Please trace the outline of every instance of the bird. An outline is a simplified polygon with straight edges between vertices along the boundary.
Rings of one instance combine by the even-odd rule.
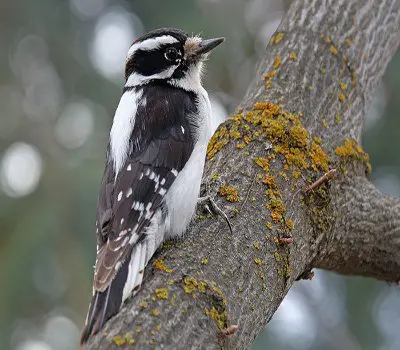
[[[125,83],[122,95],[114,116],[107,147],[105,167],[98,197],[96,221],[97,251],[93,282],[93,293],[80,341],[82,346],[92,336],[99,332],[107,321],[121,310],[125,300],[136,294],[142,284],[144,269],[155,252],[164,240],[182,235],[190,223],[195,211],[199,194],[208,141],[211,136],[211,106],[207,92],[202,85],[203,62],[208,58],[210,51],[223,42],[225,38],[203,39],[196,35],[191,36],[179,29],[161,28],[150,32],[136,39],[128,50],[125,63]]]

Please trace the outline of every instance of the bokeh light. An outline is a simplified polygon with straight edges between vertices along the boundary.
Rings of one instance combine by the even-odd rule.
[[[94,125],[94,119],[93,110],[89,102],[79,101],[81,102],[72,102],[66,105],[57,122],[55,128],[55,133],[57,138],[62,145],[70,149],[82,146],[90,136],[93,131]]]
[[[110,9],[99,17],[95,26],[93,34],[92,44],[90,48],[90,57],[94,66],[98,72],[108,79],[117,81],[121,84],[124,71],[125,58],[130,46],[135,39],[143,33],[143,26],[139,18],[132,13],[127,12],[127,10],[120,6],[115,6]]]
[[[4,153],[0,166],[0,178],[2,189],[9,197],[20,197],[25,196],[33,192],[37,188],[42,171],[42,159],[39,152],[34,146],[22,142],[18,142],[11,145]]]

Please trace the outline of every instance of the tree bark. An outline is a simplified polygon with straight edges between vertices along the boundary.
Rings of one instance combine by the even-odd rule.
[[[202,208],[198,208],[197,216],[183,240],[167,243],[155,256],[146,270],[142,288],[87,346],[88,349],[110,349],[118,347],[181,349],[247,348],[269,321],[296,279],[309,277],[310,268],[319,267],[345,274],[356,274],[393,282],[400,282],[400,200],[379,193],[368,181],[366,175],[369,170],[368,157],[359,146],[364,116],[387,64],[397,49],[400,39],[400,2],[395,0],[294,0],[276,34],[272,38],[258,67],[255,78],[238,110],[219,128],[210,143],[203,181],[209,194],[229,217],[233,227],[232,236],[223,218],[206,214]],[[335,177],[310,191],[303,190],[334,167],[337,171]],[[233,325],[239,326],[234,334],[225,335],[234,329]]]

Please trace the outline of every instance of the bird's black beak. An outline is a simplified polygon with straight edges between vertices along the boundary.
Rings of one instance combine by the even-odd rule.
[[[226,39],[222,37],[223,38],[218,38],[212,39],[202,40],[199,44],[196,50],[195,54],[196,56],[200,56],[209,52],[224,41]]]

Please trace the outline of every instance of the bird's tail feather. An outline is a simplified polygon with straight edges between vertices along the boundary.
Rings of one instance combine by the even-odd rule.
[[[107,321],[119,311],[124,301],[130,296],[138,291],[143,279],[143,271],[147,261],[146,240],[134,246],[131,254],[124,262],[115,277],[103,292],[96,291],[93,296],[89,308],[85,325],[81,335],[80,344],[86,343],[89,338],[99,332]]]

